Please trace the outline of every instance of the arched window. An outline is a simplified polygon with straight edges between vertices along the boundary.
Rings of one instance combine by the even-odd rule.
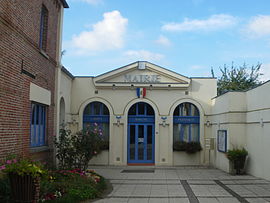
[[[199,142],[200,140],[199,136],[200,122],[200,116],[198,108],[194,105],[190,103],[186,102],[179,105],[178,105],[174,111],[174,116],[173,123],[174,121],[173,130],[173,134],[174,142],[176,141],[180,141],[191,142],[191,141],[195,142]]]
[[[105,141],[109,141],[109,111],[107,107],[103,103],[99,102],[90,102],[85,108],[83,114],[83,128],[92,127],[95,125],[97,125],[102,131],[103,137]]]
[[[64,126],[65,122],[65,102],[63,98],[63,96],[60,100],[60,110],[59,114],[60,112],[59,120],[60,128],[62,128]]]

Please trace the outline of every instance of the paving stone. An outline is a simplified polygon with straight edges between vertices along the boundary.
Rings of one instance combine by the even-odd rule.
[[[239,202],[236,198],[232,198],[228,197],[229,198],[225,197],[227,198],[217,198],[220,203],[239,203]]]
[[[127,203],[128,202],[128,198],[107,198],[105,199],[100,200],[94,202],[96,203]]]
[[[213,169],[190,167],[168,167],[164,168],[160,167],[155,167],[155,172],[153,173],[144,174],[138,173],[125,174],[121,173],[122,170],[127,168],[132,169],[132,167],[109,167],[99,167],[95,168],[98,173],[111,180],[113,191],[109,194],[107,198],[95,201],[104,203],[111,202],[152,202],[156,203],[161,202],[186,202],[205,202],[209,203],[213,202],[226,203],[236,203],[245,200],[249,202],[270,202],[270,194],[270,182],[262,179],[247,175],[237,176],[233,176],[222,171]],[[186,193],[186,188],[189,188],[189,197]]]
[[[148,203],[149,199],[150,198],[129,198],[128,203]]]
[[[246,198],[246,200],[250,203],[269,203],[270,201],[267,200],[262,198]]]
[[[198,198],[199,202],[202,203],[219,203],[219,201],[215,198]]]
[[[189,203],[189,202],[188,198],[168,198],[169,202],[170,203]]]
[[[151,203],[169,203],[169,199],[167,198],[152,198],[150,197],[148,202]]]

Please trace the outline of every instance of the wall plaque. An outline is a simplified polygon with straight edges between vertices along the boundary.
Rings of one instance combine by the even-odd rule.
[[[226,153],[227,151],[227,130],[218,130],[217,135],[217,147],[219,152],[223,152]]]

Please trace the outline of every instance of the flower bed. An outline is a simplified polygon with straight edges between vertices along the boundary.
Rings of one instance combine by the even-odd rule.
[[[41,202],[78,202],[89,199],[93,199],[101,196],[106,186],[104,178],[96,173],[92,170],[83,171],[79,169],[72,170],[66,170],[50,171],[47,178],[41,182]]]
[[[71,170],[60,170],[48,171],[46,175],[41,179],[40,188],[40,195],[39,202],[61,202],[65,203],[72,202],[80,202],[84,200],[97,198],[101,196],[103,192],[106,188],[106,184],[104,178],[96,173],[94,170],[89,170],[83,171],[79,169],[75,169]],[[11,196],[10,188],[9,179],[6,174],[2,173],[0,176],[0,202],[10,202],[10,194]]]

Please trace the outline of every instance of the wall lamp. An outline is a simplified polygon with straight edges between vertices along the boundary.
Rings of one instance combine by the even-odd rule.
[[[210,127],[211,124],[209,120],[206,121],[206,126],[209,127]]]
[[[162,116],[161,118],[162,120],[162,124],[164,128],[166,126],[166,122],[167,118],[166,116]]]
[[[114,90],[116,89],[116,85],[114,83],[112,86],[113,91]]]
[[[120,119],[123,117],[119,116],[116,116],[117,121],[117,125],[119,128],[120,123]]]
[[[261,118],[260,123],[261,127],[264,127],[264,123],[263,118]]]

